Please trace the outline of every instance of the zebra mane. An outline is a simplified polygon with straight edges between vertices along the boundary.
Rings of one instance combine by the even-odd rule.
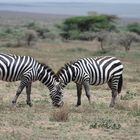
[[[58,79],[55,72],[53,71],[51,67],[50,67],[44,63],[40,63],[43,68],[44,66],[44,69],[46,69],[51,72],[52,76],[53,74],[54,76],[58,82]]]
[[[71,67],[71,63],[65,63],[64,66],[63,66],[57,71],[56,75],[59,75],[63,69],[66,69],[67,70],[70,65]]]
[[[53,69],[44,63],[40,63],[41,65],[42,66],[46,69],[50,70],[55,76],[55,72],[52,70]]]
[[[77,62],[79,59],[75,59],[77,60],[73,60],[68,63],[71,65]]]
[[[69,66],[70,67],[74,64],[79,60],[81,59],[75,59],[77,60],[72,60],[69,62],[64,64],[64,66],[63,66],[57,71],[56,75],[60,75],[58,74],[61,73],[62,70],[65,69],[67,70]]]

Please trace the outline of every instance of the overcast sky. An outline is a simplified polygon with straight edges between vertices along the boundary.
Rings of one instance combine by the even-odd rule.
[[[14,3],[19,2],[17,3],[31,2],[101,2],[108,3],[106,2],[117,3],[140,3],[140,0],[0,0],[0,2],[7,3]]]

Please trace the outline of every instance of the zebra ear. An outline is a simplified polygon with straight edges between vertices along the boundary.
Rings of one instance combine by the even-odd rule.
[[[61,87],[64,87],[65,85],[62,79],[59,79],[59,83]]]

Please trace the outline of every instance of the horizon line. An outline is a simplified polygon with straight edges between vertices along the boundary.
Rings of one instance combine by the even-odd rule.
[[[121,2],[113,1],[115,2],[109,1],[104,2],[98,1],[46,1],[48,2],[44,1],[39,2],[41,1],[36,2],[38,1],[34,2],[35,1],[22,1],[18,2],[20,1],[14,2],[16,1],[10,2],[2,1],[4,2],[0,2],[0,3],[7,4],[20,4],[25,3],[23,4],[28,3],[26,4],[31,3],[99,3],[114,4],[140,4],[140,2],[134,2],[136,1],[132,2],[134,1],[126,2]]]

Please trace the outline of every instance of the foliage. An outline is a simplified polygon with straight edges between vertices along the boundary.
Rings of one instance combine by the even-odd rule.
[[[121,32],[119,33],[118,34],[118,43],[123,46],[124,46],[125,50],[128,51],[130,50],[130,47],[133,42],[139,42],[140,41],[140,37],[136,34],[131,32]]]
[[[134,117],[139,116],[140,116],[140,106],[139,106],[136,104],[133,108],[133,110],[131,110],[130,115],[131,113]]]
[[[96,36],[97,39],[100,43],[100,47],[102,52],[105,52],[104,44],[108,36],[109,32],[102,30],[104,31],[97,32],[95,36]]]
[[[95,33],[91,32],[83,32],[85,33],[80,33],[78,39],[81,40],[91,41],[91,40],[95,39],[96,35]]]
[[[133,99],[137,94],[133,92],[129,91],[128,90],[124,96],[122,94],[120,98],[122,100],[126,100]]]
[[[24,30],[23,28],[19,28],[18,26],[18,28],[12,27],[1,27],[0,30],[0,39],[6,43],[1,46],[8,47],[18,47],[23,45],[24,43],[23,39],[24,37]]]
[[[102,30],[106,30],[110,31],[115,29],[115,27],[114,22],[116,18],[117,20],[117,17],[116,16],[104,15],[96,15],[94,16],[80,16],[72,17],[65,19],[63,23],[61,24],[63,25],[58,25],[57,28],[58,28],[62,31],[61,32],[60,34],[62,38],[69,39],[73,39],[73,35],[75,40],[76,39],[80,37],[76,37],[79,36],[83,33],[92,32],[90,33],[94,32],[98,32]],[[91,39],[90,37],[89,39]]]
[[[107,119],[103,118],[98,118],[100,119],[97,119],[94,123],[90,125],[90,129],[95,128],[100,128],[113,129],[120,129],[121,127],[121,125],[120,124],[115,122],[111,119],[105,118]]]
[[[33,30],[27,30],[25,33],[25,39],[27,46],[30,46],[31,45],[31,41],[32,43],[35,39],[36,41],[37,36],[36,32]]]
[[[46,25],[42,25],[38,23],[34,22],[30,22],[27,24],[23,26],[27,28],[27,29],[36,31],[38,36],[39,37],[43,39],[47,38],[46,37],[46,33],[50,32],[51,31],[44,26]]]
[[[128,24],[127,26],[127,30],[131,32],[138,33],[136,34],[140,35],[140,23],[135,22],[135,23]]]
[[[8,39],[6,40],[11,39],[17,39],[24,36],[22,35],[24,34],[23,31],[25,31],[21,28],[7,27],[1,27],[0,30],[0,39]]]

